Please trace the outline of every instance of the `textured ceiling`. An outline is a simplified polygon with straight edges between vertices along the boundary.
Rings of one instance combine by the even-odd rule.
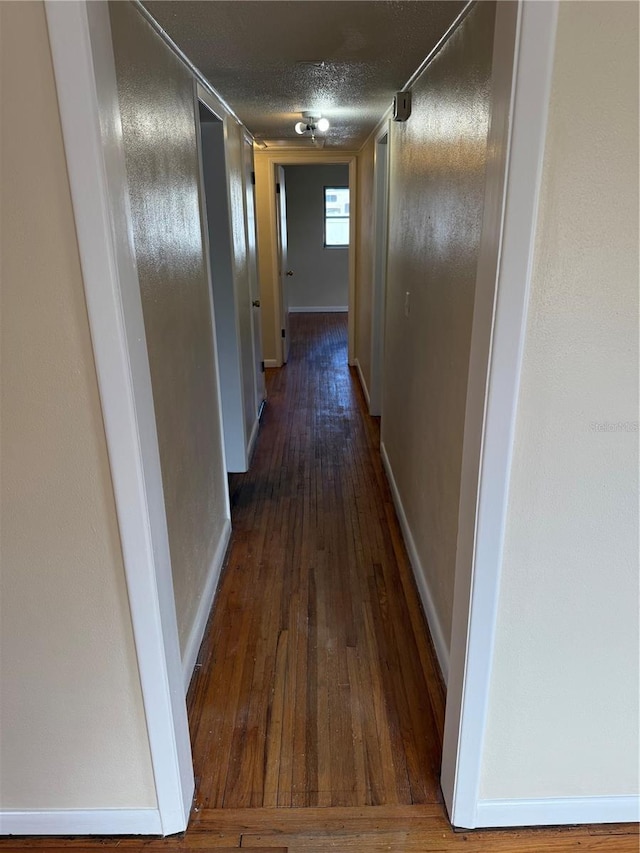
[[[456,0],[334,0],[211,0],[146,0],[144,6],[234,110],[257,139],[299,140],[292,128],[303,110],[321,114],[330,120],[331,128],[326,135],[325,148],[357,148],[362,144],[390,104],[395,91],[403,86],[448,28],[465,4]]]

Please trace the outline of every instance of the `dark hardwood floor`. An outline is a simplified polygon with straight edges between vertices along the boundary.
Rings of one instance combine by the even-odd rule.
[[[246,848],[283,853],[384,853],[422,853],[460,849],[470,853],[537,853],[541,851],[638,851],[636,826],[592,826],[456,833],[450,829],[437,782],[444,713],[444,693],[380,460],[378,422],[368,416],[356,375],[346,365],[346,315],[293,315],[291,359],[285,369],[268,371],[268,401],[250,472],[231,478],[234,532],[228,558],[188,698],[197,788],[190,824],[186,834],[166,839],[122,838],[0,839],[0,849],[175,851]]]
[[[231,477],[233,543],[188,698],[198,788],[197,808],[351,806],[436,803],[440,798],[438,779],[444,695],[380,463],[378,421],[369,417],[355,373],[347,367],[346,314],[292,314],[290,360],[285,368],[268,372],[268,400],[250,472]]]

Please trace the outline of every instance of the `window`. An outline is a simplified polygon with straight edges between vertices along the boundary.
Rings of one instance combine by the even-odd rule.
[[[324,187],[324,246],[329,248],[340,247],[349,247],[349,187]]]

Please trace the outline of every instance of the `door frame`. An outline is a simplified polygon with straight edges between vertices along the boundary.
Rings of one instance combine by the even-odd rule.
[[[389,169],[391,149],[391,119],[389,115],[375,131],[374,144],[373,187],[374,233],[374,248],[372,294],[371,335],[371,364],[369,398],[369,413],[374,416],[382,416],[382,399],[386,302],[387,257],[389,224]],[[381,146],[385,146],[386,172],[382,184],[381,164]],[[382,141],[386,137],[386,144]]]
[[[101,114],[101,107],[119,104],[106,0],[65,3],[45,1],[90,325],[105,426],[158,804],[120,831],[171,834],[186,828],[194,785],[157,439],[138,279],[130,228],[130,214],[122,140],[117,131],[119,115]],[[558,0],[498,3],[493,69],[495,96],[490,134],[496,156],[488,165],[487,187],[491,189],[485,204],[473,326],[464,440],[451,656],[441,782],[452,823],[463,828],[491,824],[491,812],[479,797],[512,449],[555,40]],[[353,362],[355,310],[355,234],[357,215],[356,152],[276,152],[262,155],[273,165],[347,163],[353,205],[350,223],[349,286],[349,362]],[[268,186],[271,247],[275,248],[275,180]],[[71,816],[65,832],[105,832],[105,824],[74,829]],[[105,144],[101,120],[114,119]],[[110,831],[118,833],[116,809]]]
[[[201,102],[223,125],[225,118],[224,111],[217,102],[202,86],[198,81],[194,80],[193,88],[195,136],[198,164],[199,192],[199,204],[202,228],[202,243],[206,269],[213,344],[215,354],[217,386],[216,393],[220,434],[222,438],[222,450],[225,472],[228,468],[226,454],[226,448],[218,349],[213,288],[206,194],[204,176],[202,136],[199,109]],[[231,513],[229,490],[225,488],[225,515],[230,525]],[[185,668],[185,693],[193,671],[193,665]]]
[[[66,812],[57,831],[67,834],[172,834],[186,829],[194,791],[194,778],[177,623],[157,433],[139,283],[132,236],[131,216],[108,5],[104,0],[79,0],[70,4],[45,0],[45,5],[86,300],[113,485],[125,573],[157,801],[156,809]]]
[[[289,294],[286,279],[290,271],[286,269],[289,265],[288,254],[288,214],[286,202],[286,179],[284,167],[276,164],[273,168],[273,178],[275,182],[276,192],[275,217],[276,227],[276,251],[275,260],[278,272],[277,282],[279,286],[277,305],[279,310],[281,335],[281,360],[283,365],[288,362],[290,346],[290,327]],[[283,251],[286,247],[286,260]]]
[[[559,0],[520,0],[497,4],[492,67],[492,105],[481,239],[476,283],[463,445],[451,645],[443,750],[441,784],[450,820],[455,827],[468,827],[540,824],[540,801],[482,802],[480,793],[493,657],[509,486],[524,343],[553,64]],[[506,808],[512,819],[505,820]]]
[[[244,471],[248,469],[253,446],[257,437],[258,419],[257,407],[251,432],[247,427],[245,416],[244,384],[245,366],[242,359],[240,325],[240,309],[238,290],[238,271],[232,237],[233,232],[232,211],[233,196],[230,184],[229,159],[230,155],[229,140],[230,127],[239,124],[235,118],[226,114],[220,102],[205,89],[199,81],[194,80],[194,116],[198,157],[200,209],[204,232],[202,238],[206,261],[214,344],[218,367],[218,389],[225,460],[225,470]],[[236,354],[238,362],[238,379],[237,388],[241,401],[240,424],[234,421],[233,430],[225,429],[224,422],[227,410],[223,408],[222,395],[222,382],[215,317],[214,283],[211,262],[211,250],[208,225],[207,194],[205,185],[201,122],[199,112],[200,103],[219,120],[224,140],[225,191],[228,210],[229,248],[231,259],[233,298],[233,325],[236,341]],[[243,148],[242,175],[243,198],[242,207],[245,222],[245,239],[246,235],[246,209],[244,156]],[[230,436],[233,444],[240,438],[241,449],[234,449],[229,453]],[[249,315],[252,328],[252,353],[254,352],[253,331],[253,311]],[[230,520],[229,503],[227,499],[227,512]],[[253,364],[255,374],[256,367],[254,355]],[[255,375],[252,385],[256,387]],[[247,276],[251,272],[247,266]]]
[[[243,169],[243,179],[245,214],[245,233],[246,239],[248,272],[250,279],[250,290],[253,304],[254,297],[261,301],[260,285],[258,267],[257,208],[255,186],[255,169],[253,141],[253,137],[244,130],[243,136],[243,159],[246,163],[248,149],[251,160],[251,177],[247,176],[246,164]],[[258,421],[266,399],[266,388],[264,368],[262,340],[261,305],[256,307],[252,304],[251,318],[252,328],[252,345],[254,356],[254,365],[261,364],[261,370],[255,370],[254,378],[256,409]],[[250,194],[253,208],[252,223],[252,230],[249,214],[249,198]],[[249,250],[251,239],[251,230],[253,238],[253,259]],[[256,351],[256,341],[259,345],[259,352]]]
[[[271,248],[271,274],[273,285],[274,315],[273,320],[278,356],[275,366],[283,366],[283,352],[281,340],[281,332],[283,316],[282,301],[282,288],[278,270],[278,257],[276,207],[276,183],[275,174],[277,166],[308,165],[347,165],[349,170],[350,208],[348,306],[348,365],[355,365],[355,318],[356,296],[356,241],[357,205],[357,152],[337,152],[288,150],[284,149],[274,152],[257,149],[255,153],[264,163],[269,177],[266,190],[269,215],[268,222],[268,241]]]

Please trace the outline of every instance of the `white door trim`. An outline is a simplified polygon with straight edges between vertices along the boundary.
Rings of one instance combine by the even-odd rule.
[[[79,809],[3,811],[0,815],[0,835],[37,835],[41,836],[68,835],[159,835],[164,832],[158,808],[133,809],[112,809]],[[53,842],[50,847],[56,847]]]
[[[517,826],[608,823],[637,823],[640,819],[640,798],[636,796],[566,797],[530,799],[480,800],[477,807],[476,826],[487,828]]]
[[[450,819],[455,826],[471,828],[479,825],[479,791],[489,694],[507,502],[534,241],[554,53],[558,0],[497,3],[492,75],[493,100],[482,233],[476,286],[464,436],[452,634],[441,782]]]
[[[187,824],[194,788],[194,783],[173,590],[161,472],[140,292],[132,238],[131,218],[108,7],[105,1],[63,3],[46,0],[46,10],[90,326],[112,476],[156,790],[159,831],[166,835],[183,830]],[[83,827],[84,833],[122,832],[116,819],[111,829],[101,820]],[[147,812],[139,827],[128,825],[126,832],[149,832],[150,824]]]
[[[266,389],[264,373],[261,364],[263,356],[261,320],[260,290],[258,272],[257,233],[257,210],[255,188],[255,171],[253,141],[244,134],[242,143],[243,149],[243,189],[246,250],[251,302],[251,330],[254,371],[254,396],[256,419],[252,432],[257,432],[261,408],[266,398]],[[253,444],[250,437],[248,454],[250,462]],[[253,253],[250,249],[253,239]],[[254,305],[254,300],[258,301],[258,305]]]
[[[282,305],[281,285],[278,266],[278,244],[276,214],[276,192],[274,175],[276,167],[291,165],[349,165],[350,211],[349,281],[348,286],[348,361],[350,365],[355,365],[356,250],[357,196],[357,154],[353,152],[339,152],[333,153],[321,151],[312,153],[291,150],[274,153],[260,151],[256,153],[266,165],[269,177],[267,189],[267,201],[269,213],[269,242],[272,248],[272,280],[274,284],[274,322],[276,344],[279,349],[278,358],[275,366],[282,367],[283,359],[281,338],[282,316],[277,307]],[[266,362],[267,366],[271,366],[271,362]]]

